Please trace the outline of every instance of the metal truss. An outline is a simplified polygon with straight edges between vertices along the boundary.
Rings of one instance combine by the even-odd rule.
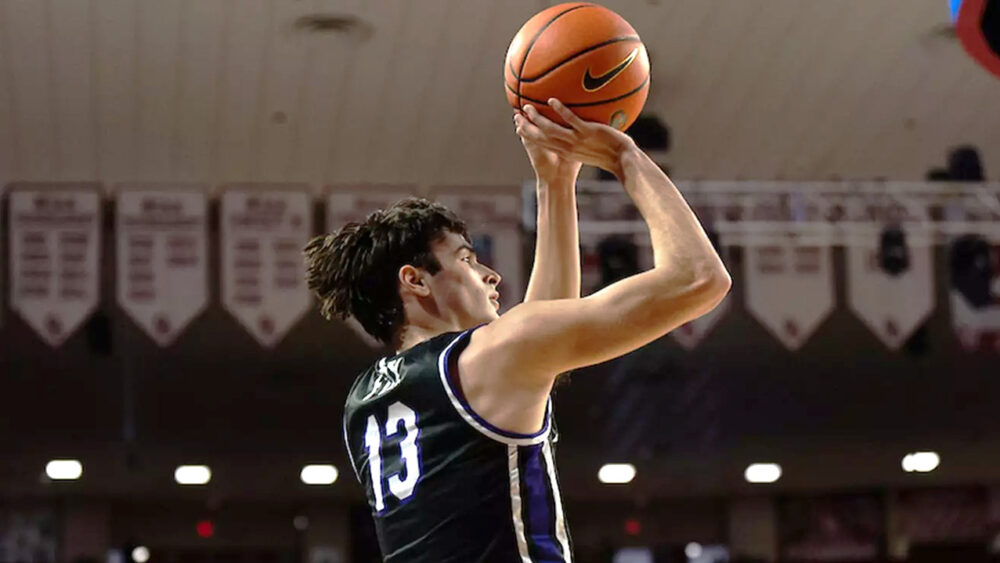
[[[995,242],[1000,242],[1000,183],[886,182],[679,182],[678,187],[708,229],[716,231],[724,244],[742,245],[769,244],[777,239],[790,238],[801,244],[847,245],[870,244],[886,226],[897,226],[904,231],[910,244],[943,244],[955,236],[971,233],[979,234]],[[624,190],[617,182],[582,181],[577,184],[581,234],[608,234],[646,233],[646,227]],[[535,218],[534,182],[525,182],[525,228],[533,231]]]

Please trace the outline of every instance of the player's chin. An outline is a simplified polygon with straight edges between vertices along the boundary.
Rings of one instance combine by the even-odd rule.
[[[499,304],[491,301],[489,307],[484,313],[484,317],[491,321],[497,319],[500,315],[499,310],[500,308]]]

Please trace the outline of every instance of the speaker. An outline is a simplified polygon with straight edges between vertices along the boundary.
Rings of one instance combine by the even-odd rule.
[[[985,181],[982,165],[978,150],[972,146],[966,145],[954,148],[949,152],[948,159],[948,176],[950,181],[965,182],[981,182]]]
[[[942,182],[946,182],[950,180],[950,176],[948,170],[941,168],[931,168],[926,174],[925,179],[928,181]],[[316,223],[319,224],[324,224],[322,223]]]
[[[981,236],[969,234],[958,238],[952,243],[950,251],[950,269],[952,286],[958,291],[973,308],[980,309],[989,306],[993,301],[991,286],[993,271],[990,253],[990,244]]]
[[[956,33],[968,54],[990,72],[1000,77],[1000,0],[960,0],[953,8],[953,12],[956,16]]]
[[[891,276],[897,276],[909,269],[910,263],[910,257],[908,247],[906,241],[905,233],[898,227],[888,227],[881,232],[879,254],[878,256],[881,269]]]
[[[639,116],[633,124],[627,129],[626,133],[631,136],[638,146],[642,149],[648,151],[669,151],[671,143],[671,137],[669,127],[654,115],[644,114]]]

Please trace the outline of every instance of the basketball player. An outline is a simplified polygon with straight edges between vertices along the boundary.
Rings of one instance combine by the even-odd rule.
[[[314,238],[306,248],[309,287],[319,296],[325,316],[354,316],[370,334],[397,350],[361,374],[348,395],[343,427],[353,467],[367,494],[385,562],[570,562],[573,557],[554,466],[552,418],[549,395],[557,374],[613,359],[661,337],[674,328],[711,310],[727,293],[731,280],[696,218],[672,183],[628,136],[608,126],[583,121],[557,101],[549,103],[571,127],[558,126],[530,108],[515,115],[515,124],[538,177],[539,207],[537,251],[525,301],[499,316],[499,274],[478,261],[462,222],[446,208],[423,200],[409,199],[331,234]],[[574,188],[580,163],[599,166],[617,175],[649,226],[656,266],[581,299]]]

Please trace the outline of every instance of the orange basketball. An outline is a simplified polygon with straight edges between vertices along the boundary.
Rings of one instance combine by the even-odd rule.
[[[535,105],[544,116],[564,125],[564,121],[547,105],[548,98],[558,98],[583,119],[603,123],[624,130],[637,118],[645,103],[649,87],[649,60],[645,47],[632,26],[615,12],[596,4],[575,2],[555,5],[540,12],[527,21],[515,36],[508,49],[504,69],[506,95],[511,107],[520,108],[529,103]]]

